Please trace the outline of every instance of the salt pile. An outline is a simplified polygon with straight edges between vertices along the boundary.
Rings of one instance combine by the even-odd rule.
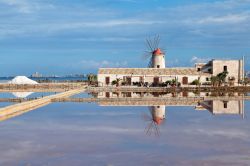
[[[11,84],[39,84],[35,81],[30,79],[25,76],[16,76],[16,77],[12,79],[12,80],[7,83]]]

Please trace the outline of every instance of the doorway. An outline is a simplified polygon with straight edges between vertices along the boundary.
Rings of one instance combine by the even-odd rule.
[[[182,79],[182,83],[183,85],[187,85],[188,83],[188,77],[183,77]]]

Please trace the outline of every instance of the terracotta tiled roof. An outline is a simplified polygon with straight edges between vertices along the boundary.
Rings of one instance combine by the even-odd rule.
[[[100,68],[98,72],[98,74],[114,74],[131,75],[168,75],[210,75],[207,73],[197,72],[195,68]]]

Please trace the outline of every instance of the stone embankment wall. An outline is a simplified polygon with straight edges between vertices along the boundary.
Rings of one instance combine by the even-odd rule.
[[[87,83],[44,83],[40,84],[31,85],[27,84],[22,85],[14,84],[0,84],[0,92],[15,91],[22,91],[43,92],[50,92],[65,91],[69,90],[83,87],[87,85]]]

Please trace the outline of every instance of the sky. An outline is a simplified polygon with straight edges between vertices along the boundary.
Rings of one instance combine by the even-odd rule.
[[[47,75],[55,74],[58,75],[87,73],[92,72],[96,73],[99,67],[147,67],[149,59],[146,59],[142,56],[147,49],[145,43],[145,39],[159,35],[161,39],[159,47],[164,48],[166,55],[166,67],[192,66],[196,62],[205,62],[213,58],[218,59],[240,59],[244,54],[246,57],[246,69],[250,71],[250,0],[188,0],[178,0],[174,1],[156,0],[93,0],[89,1],[85,0],[0,0],[0,76],[19,75],[30,75],[35,72],[37,72]]]

